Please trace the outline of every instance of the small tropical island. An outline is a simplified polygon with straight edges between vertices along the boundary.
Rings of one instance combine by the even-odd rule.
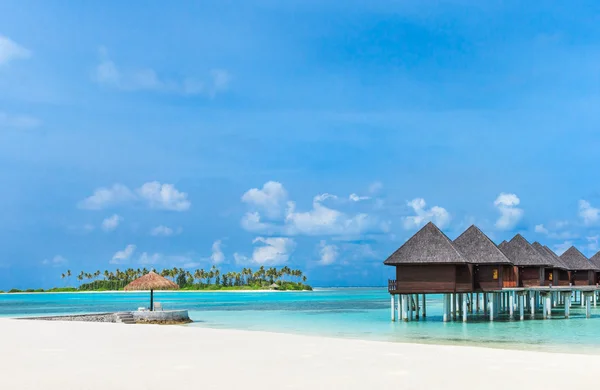
[[[181,268],[167,268],[155,272],[166,278],[170,279],[179,286],[181,290],[195,291],[244,290],[265,290],[294,291],[312,290],[311,286],[306,283],[307,279],[301,270],[290,269],[286,266],[279,268],[272,267],[268,268],[262,266],[255,271],[250,268],[243,268],[238,272],[221,272],[214,264],[209,270],[199,269],[192,271]],[[65,282],[65,287],[56,287],[49,289],[28,289],[24,290],[12,289],[7,293],[32,292],[67,292],[90,291],[119,291],[132,281],[150,272],[147,268],[130,268],[123,270],[117,269],[113,272],[108,270],[91,272],[81,271],[75,276],[70,269],[60,275]],[[73,277],[78,286],[72,287]]]

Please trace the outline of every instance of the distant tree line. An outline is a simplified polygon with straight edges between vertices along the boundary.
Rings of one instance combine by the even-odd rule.
[[[244,268],[239,272],[232,271],[223,273],[214,264],[209,270],[199,269],[192,271],[181,268],[166,268],[156,272],[164,277],[169,278],[179,285],[181,289],[187,289],[191,290],[198,289],[254,289],[267,288],[274,283],[281,289],[291,289],[295,290],[312,289],[306,283],[307,279],[301,270],[293,269],[285,266],[278,269],[274,267],[266,268],[262,266],[255,271],[250,268]],[[82,271],[75,276],[79,285],[77,289],[82,291],[99,290],[119,290],[132,281],[148,273],[148,268],[129,268],[124,270],[117,269],[113,272],[108,270],[91,272]],[[61,278],[66,280],[67,284],[71,282],[73,275],[70,269],[61,274]]]

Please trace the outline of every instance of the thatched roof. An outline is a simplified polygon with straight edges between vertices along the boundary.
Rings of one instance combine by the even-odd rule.
[[[149,272],[149,273],[133,281],[124,287],[124,290],[132,291],[141,290],[174,290],[179,289],[179,286],[175,283],[159,275],[152,271]]]
[[[493,242],[478,228],[474,224],[453,241],[454,245],[468,262],[480,264],[512,264],[511,262]]]
[[[387,265],[410,264],[463,264],[468,262],[455,247],[450,239],[433,223],[429,222],[383,262]]]
[[[599,271],[600,269],[592,264],[578,249],[572,246],[559,257],[563,260],[563,262],[567,264],[571,270],[580,271],[589,271],[587,270]]]
[[[565,270],[569,270],[569,266],[552,251],[548,248],[542,245],[537,241],[530,245],[538,252],[538,253],[544,257],[548,260],[552,262],[553,268],[561,269]]]
[[[600,268],[600,251],[599,251],[589,259],[590,262],[597,267]]]
[[[499,247],[506,256],[517,266],[529,266],[552,267],[552,262],[541,255],[534,249],[524,237],[518,234],[505,244],[501,244]]]

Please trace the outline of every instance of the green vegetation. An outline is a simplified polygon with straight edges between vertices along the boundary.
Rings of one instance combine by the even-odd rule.
[[[158,273],[164,277],[169,278],[179,285],[181,290],[197,291],[208,290],[253,290],[270,289],[299,291],[304,290],[313,290],[310,286],[306,284],[306,278],[300,270],[293,270],[286,266],[279,269],[273,267],[269,268],[262,266],[255,271],[249,268],[244,268],[239,272],[230,272],[222,273],[216,266],[212,266],[208,271],[201,269],[190,271],[180,268],[164,269]],[[123,271],[118,269],[113,272],[106,270],[102,272],[98,270],[92,273],[82,271],[75,277],[79,283],[79,287],[56,287],[48,290],[38,289],[28,289],[24,291],[13,289],[8,293],[25,292],[64,292],[87,291],[108,291],[121,290],[129,283],[135,279],[150,272],[147,268],[139,269],[130,268]],[[60,276],[68,283],[73,275],[69,270]],[[277,287],[271,287],[274,283]]]

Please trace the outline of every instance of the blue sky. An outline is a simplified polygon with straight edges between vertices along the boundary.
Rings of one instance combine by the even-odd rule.
[[[600,220],[599,150],[600,144],[600,5],[595,1],[571,3],[544,1],[527,4],[509,1],[274,1],[134,2],[6,1],[0,4],[0,238],[0,289],[61,285],[60,272],[147,266],[208,268],[215,262],[224,270],[284,264],[303,269],[315,285],[384,285],[390,272],[381,262],[429,219],[435,221],[452,239],[474,222],[498,242],[521,231],[530,241],[539,240],[560,252],[573,243],[589,255],[597,252]]]

